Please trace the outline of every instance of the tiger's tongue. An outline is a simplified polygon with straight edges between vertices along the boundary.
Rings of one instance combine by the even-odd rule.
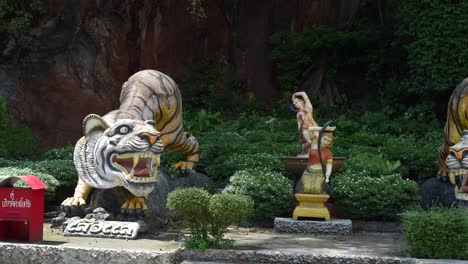
[[[148,177],[150,173],[149,169],[146,166],[145,160],[140,160],[140,161],[134,169],[134,175],[142,177],[142,176],[146,176]],[[124,167],[130,172],[132,170],[133,166],[133,159],[126,159],[120,161],[119,164]]]

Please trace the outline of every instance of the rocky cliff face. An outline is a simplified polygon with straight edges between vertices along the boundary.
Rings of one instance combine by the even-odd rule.
[[[207,15],[206,19],[196,19],[188,10],[191,0],[129,0],[125,1],[109,0],[44,0],[48,13],[41,22],[19,39],[0,39],[0,95],[5,97],[16,122],[32,127],[39,139],[42,147],[53,147],[75,142],[82,135],[81,126],[83,118],[90,113],[103,114],[118,107],[118,100],[121,84],[132,74],[141,69],[156,69],[176,78],[181,78],[187,73],[189,65],[202,61],[207,56],[214,58],[216,65],[222,68],[234,65],[239,79],[262,101],[267,101],[279,95],[273,67],[269,59],[268,37],[277,31],[292,30],[299,31],[309,25],[332,25],[349,22],[359,7],[359,0],[293,0],[289,1],[275,0],[206,0],[201,2]]]

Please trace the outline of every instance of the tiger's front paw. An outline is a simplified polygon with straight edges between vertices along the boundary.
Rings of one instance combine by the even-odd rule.
[[[171,167],[179,170],[182,175],[188,175],[193,168],[194,166],[194,162],[190,161],[179,161],[171,166]]]
[[[70,197],[66,199],[61,203],[61,210],[66,213],[67,218],[68,217],[77,216],[81,216],[86,208],[87,207],[86,202],[82,197]]]
[[[125,221],[129,221],[142,220],[145,215],[148,208],[144,197],[139,197],[133,196],[125,201],[123,205],[121,206],[120,213],[118,217],[118,220]]]

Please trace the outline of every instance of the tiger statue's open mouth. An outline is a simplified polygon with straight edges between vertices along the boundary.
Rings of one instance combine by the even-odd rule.
[[[151,153],[149,154],[114,154],[111,158],[113,166],[117,168],[123,173],[125,174],[126,178],[139,182],[151,182],[156,181],[157,177],[157,169],[160,164],[160,155],[155,155]]]
[[[160,133],[154,127],[154,122],[131,119],[107,120],[96,115],[90,115],[85,120],[87,137],[85,137],[86,143],[78,143],[75,149],[74,161],[80,173],[81,179],[87,184],[95,188],[112,188],[118,186],[123,186],[133,194],[139,197],[145,197],[155,188],[158,174],[158,168],[160,164],[160,155],[164,149],[164,145],[160,138]]]

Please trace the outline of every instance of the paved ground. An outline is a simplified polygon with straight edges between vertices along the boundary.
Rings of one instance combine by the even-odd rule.
[[[0,264],[4,260],[16,259],[16,263],[32,264],[49,262],[54,263],[102,263],[108,261],[112,258],[113,263],[158,263],[217,263],[246,263],[252,260],[258,263],[343,263],[406,263],[417,264],[468,263],[468,261],[430,260],[422,260],[407,258],[405,251],[405,244],[400,233],[357,232],[349,236],[322,236],[299,234],[284,234],[276,233],[269,229],[230,228],[227,237],[237,241],[235,250],[207,250],[204,254],[197,251],[180,251],[177,242],[188,230],[163,231],[150,233],[137,240],[128,240],[97,238],[71,237],[64,237],[58,230],[50,228],[50,224],[44,224],[44,241],[37,242],[31,245],[22,243],[6,243],[0,242]]]
[[[247,230],[241,230],[231,229],[227,237],[235,239],[237,247],[241,249],[257,250],[260,249],[286,252],[307,253],[338,254],[356,255],[377,256],[402,257],[405,256],[403,252],[405,244],[400,234],[396,233],[366,233],[362,232],[347,236],[322,236],[303,234],[282,234],[276,233],[271,230],[258,230],[254,232]]]
[[[276,233],[271,229],[262,229],[230,228],[227,237],[236,240],[236,249],[247,250],[269,250],[287,252],[309,253],[340,254],[376,256],[403,257],[404,242],[399,233],[367,233],[363,232],[355,233],[350,236],[322,236],[299,234],[284,234]],[[153,234],[149,234],[142,238],[134,240],[127,240],[96,238],[70,237],[62,236],[60,231],[56,229],[51,229],[49,224],[44,224],[44,240],[35,244],[58,245],[66,247],[79,247],[92,248],[137,250],[160,251],[166,251],[176,249],[178,245],[175,241],[179,240],[187,230],[164,232],[156,232]]]

